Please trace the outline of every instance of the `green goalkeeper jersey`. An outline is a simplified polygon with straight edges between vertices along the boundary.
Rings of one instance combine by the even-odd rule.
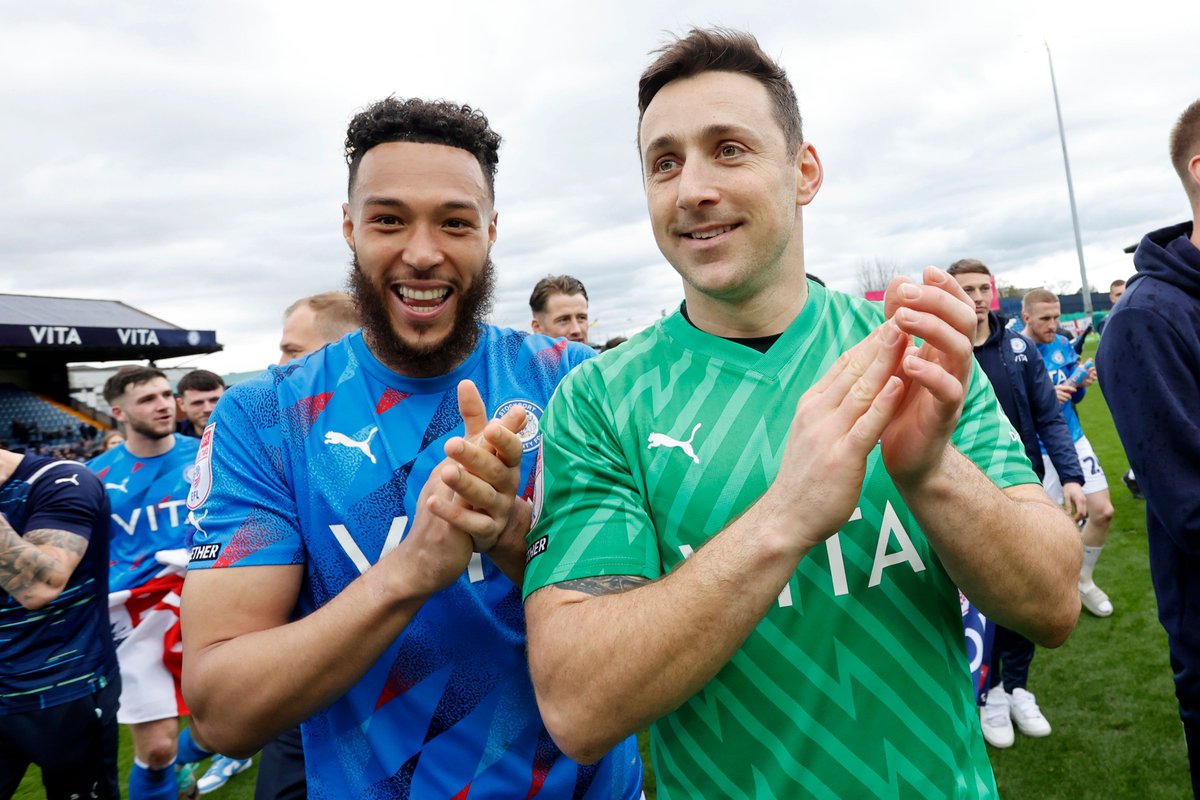
[[[734,656],[699,693],[651,727],[652,753],[660,798],[768,798],[995,797],[996,788],[981,733],[968,670],[959,593],[885,470],[876,445],[857,507],[841,530],[805,557],[769,611]],[[582,364],[562,382],[544,417],[544,495],[530,542],[524,593],[566,580],[605,575],[634,575],[652,579],[668,573],[759,498],[776,475],[797,401],[842,354],[883,321],[880,306],[808,283],[810,296],[797,318],[766,353],[702,332],[677,312],[604,356]],[[953,443],[1000,487],[1037,482],[1016,432],[1004,416],[982,371],[975,368]]]

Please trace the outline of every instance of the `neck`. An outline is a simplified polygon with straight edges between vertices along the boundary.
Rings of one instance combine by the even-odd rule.
[[[776,270],[765,286],[745,297],[733,299],[715,297],[699,290],[685,281],[684,292],[689,317],[696,327],[708,333],[726,338],[753,338],[781,334],[796,318],[807,301],[809,292],[802,257],[799,262]]]
[[[138,433],[131,428],[124,443],[127,450],[133,455],[140,458],[148,458],[158,456],[168,452],[175,446],[175,437],[173,433],[165,437],[159,438],[151,438]]]
[[[977,324],[973,342],[975,346],[981,345],[986,341],[990,334],[990,315],[985,315],[982,320],[977,321]]]

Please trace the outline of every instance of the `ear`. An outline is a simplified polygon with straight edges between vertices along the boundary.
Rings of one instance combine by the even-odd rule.
[[[544,332],[537,318],[531,319],[531,330],[535,333],[544,333]]]
[[[1200,193],[1200,152],[1191,158],[1188,164],[1188,174],[1195,185],[1189,195],[1194,196]]]
[[[814,199],[823,181],[823,169],[818,155],[812,144],[806,142],[801,144],[796,156],[795,166],[797,173],[797,206],[805,206]]]
[[[495,242],[497,234],[498,212],[493,212],[488,227],[488,246],[489,250]]]
[[[355,252],[355,248],[353,238],[354,225],[350,210],[350,206],[348,202],[342,204],[343,218],[342,226],[343,236],[351,252]]]
[[[123,409],[116,405],[112,405],[110,411],[111,416],[119,423],[125,423],[126,421],[125,415]]]

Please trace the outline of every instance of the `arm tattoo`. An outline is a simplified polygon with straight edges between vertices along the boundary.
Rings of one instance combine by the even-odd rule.
[[[32,590],[41,584],[52,585],[65,585],[70,573],[63,575],[64,565],[52,555],[40,549],[38,545],[50,545],[80,556],[85,551],[88,543],[84,537],[64,531],[53,529],[38,529],[30,532],[24,539],[0,516],[0,586],[21,603],[28,600]]]
[[[601,576],[565,581],[553,585],[561,589],[579,592],[594,596],[622,593],[651,582],[647,578],[629,575],[613,575],[611,576]]]

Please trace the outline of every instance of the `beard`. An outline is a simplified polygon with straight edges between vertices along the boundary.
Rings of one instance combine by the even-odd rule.
[[[137,434],[146,439],[156,441],[164,439],[174,435],[176,425],[164,423],[157,425],[152,422],[148,422],[126,415],[125,423],[130,431]]]
[[[385,366],[402,375],[420,378],[440,376],[450,372],[468,358],[479,338],[480,328],[493,308],[495,275],[493,263],[489,255],[483,268],[469,285],[458,294],[451,330],[442,340],[416,346],[405,341],[394,330],[389,311],[391,291],[374,286],[363,272],[355,253],[348,282],[349,288],[361,318],[364,338],[371,351]]]

